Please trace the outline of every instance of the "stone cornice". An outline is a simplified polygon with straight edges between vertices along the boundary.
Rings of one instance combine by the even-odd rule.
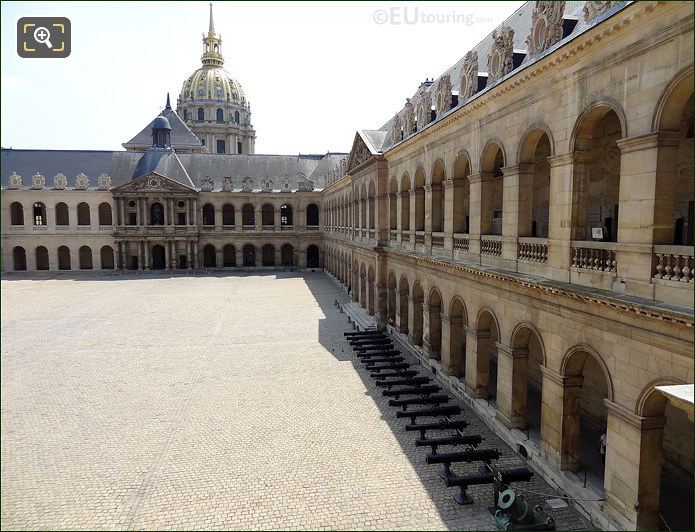
[[[679,132],[661,131],[617,140],[616,142],[622,154],[663,146],[670,146],[677,147],[681,140],[681,135]]]
[[[622,421],[640,430],[660,429],[664,427],[666,420],[665,416],[654,416],[644,417],[638,415],[626,408],[608,399],[604,399],[604,403],[607,409],[608,413],[616,417]]]

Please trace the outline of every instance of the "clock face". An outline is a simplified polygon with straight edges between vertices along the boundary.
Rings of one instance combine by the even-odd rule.
[[[153,178],[149,180],[149,185],[151,188],[155,188],[159,186],[159,182],[158,179],[154,178]]]

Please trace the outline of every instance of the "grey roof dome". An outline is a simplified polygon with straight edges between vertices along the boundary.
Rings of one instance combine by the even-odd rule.
[[[158,115],[152,123],[152,129],[163,129],[170,130],[172,129],[168,119],[162,115]]]

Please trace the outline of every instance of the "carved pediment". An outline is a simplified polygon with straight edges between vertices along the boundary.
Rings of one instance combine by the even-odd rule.
[[[272,179],[268,176],[267,176],[261,180],[261,188],[262,192],[272,192],[273,190],[273,183]]]
[[[254,187],[254,183],[252,178],[250,176],[246,176],[242,181],[242,191],[245,192],[252,192]]]
[[[534,56],[551,47],[562,39],[563,31],[563,18],[565,3],[553,1],[536,1],[534,7],[532,18],[531,32],[526,41],[528,48],[529,55]]]
[[[86,190],[90,185],[90,177],[83,173],[80,173],[80,174],[76,176],[75,183],[75,188],[81,190]]]
[[[306,177],[304,174],[299,174],[297,181],[298,181],[298,191],[314,191],[314,182]]]
[[[420,130],[430,123],[431,120],[432,98],[431,92],[424,89],[420,90],[420,97],[417,106],[417,129]]]
[[[112,182],[111,177],[107,174],[103,173],[98,176],[97,181],[97,185],[100,190],[108,190],[111,186]]]
[[[67,186],[67,177],[63,174],[59,172],[59,173],[54,176],[53,181],[53,188],[56,189],[61,190],[66,188]]]
[[[592,21],[595,18],[604,13],[610,9],[618,3],[617,1],[588,1],[584,3],[583,11],[583,15],[584,19],[587,23]]]
[[[227,176],[223,178],[223,185],[222,187],[223,191],[231,192],[233,190],[234,186],[233,184],[233,180],[231,176]]]
[[[508,26],[499,28],[493,32],[493,43],[491,52],[488,56],[488,75],[487,85],[489,86],[496,82],[510,72],[513,68],[513,44],[514,30]]]
[[[451,109],[452,95],[452,86],[451,79],[449,74],[443,74],[440,78],[437,84],[435,94],[435,102],[436,116],[439,117],[445,114]]]
[[[153,172],[122,184],[111,189],[113,193],[135,192],[142,193],[152,192],[152,193],[175,192],[191,192],[193,189],[161,175],[155,172]]]
[[[351,151],[348,158],[348,166],[347,170],[349,171],[363,163],[367,160],[372,157],[372,153],[358,133],[355,137]]]
[[[461,104],[477,92],[478,82],[478,56],[477,51],[469,51],[465,56],[461,71],[460,79],[459,104]]]
[[[209,192],[213,190],[214,188],[214,181],[211,176],[206,176],[201,179],[201,191]]]
[[[32,175],[32,189],[44,189],[46,184],[46,180],[44,176],[37,172],[33,177]]]

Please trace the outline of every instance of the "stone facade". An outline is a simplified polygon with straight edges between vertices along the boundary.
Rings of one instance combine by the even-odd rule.
[[[507,20],[479,50],[493,62],[485,89],[479,94],[472,53],[444,75],[460,80],[459,107],[421,131],[404,130],[404,139],[382,146],[324,191],[326,266],[369,314],[408,343],[450,388],[460,394],[505,440],[528,455],[535,470],[567,492],[600,529],[649,529],[676,523],[679,506],[692,509],[692,501],[678,502],[677,493],[692,493],[692,449],[675,443],[692,432],[692,420],[673,412],[655,386],[670,383],[693,383],[693,112],[693,5],[685,2],[596,3],[567,17],[542,1],[522,8],[528,27]],[[430,98],[420,89],[414,98],[419,120]],[[599,435],[606,433],[605,467],[601,465]],[[557,27],[574,28],[559,42]],[[520,41],[534,48],[522,57]]]

